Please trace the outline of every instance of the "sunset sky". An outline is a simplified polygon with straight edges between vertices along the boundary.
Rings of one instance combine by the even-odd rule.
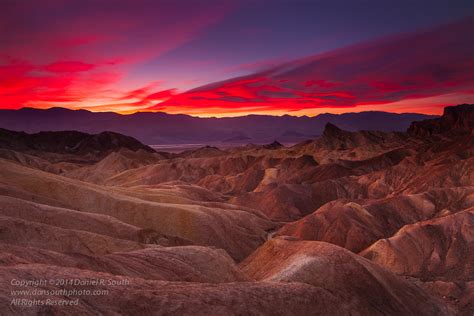
[[[272,0],[212,1],[178,0],[174,1],[118,0],[111,1],[71,0],[1,0],[0,5],[0,109],[61,107],[125,113],[140,111],[159,111],[205,116],[231,116],[251,114],[269,114],[314,115],[325,112],[337,113],[376,110],[403,112],[440,113],[443,106],[474,101],[474,0],[429,1],[407,0],[392,1],[336,0],[326,1]]]

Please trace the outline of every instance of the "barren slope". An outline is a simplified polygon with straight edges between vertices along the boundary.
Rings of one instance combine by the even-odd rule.
[[[472,314],[474,297],[474,159],[473,104],[447,108],[442,118],[414,123],[407,133],[387,133],[375,131],[348,132],[328,123],[321,137],[288,148],[276,142],[266,145],[251,145],[227,149],[206,147],[177,154],[157,153],[132,138],[113,133],[93,135],[71,132],[29,134],[0,130],[0,314],[66,314],[61,306],[12,306],[12,279],[109,279],[117,282],[126,281],[127,285],[92,287],[110,291],[103,295],[81,296],[79,305],[68,307],[67,312],[75,314],[101,314],[292,315],[433,315]],[[74,289],[70,286],[44,284],[41,289]],[[47,298],[60,299],[65,295],[55,294]]]

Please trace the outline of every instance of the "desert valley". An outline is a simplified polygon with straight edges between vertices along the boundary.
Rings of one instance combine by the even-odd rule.
[[[73,131],[28,133],[0,129],[0,314],[37,315],[85,314],[276,315],[473,315],[474,305],[474,104],[445,107],[444,115],[410,123],[406,131],[345,131],[333,122],[327,122],[321,135],[286,147],[277,141],[266,144],[220,148],[209,146],[177,153],[159,152],[130,136],[106,131],[95,134]],[[15,280],[82,280],[82,285],[51,283],[22,286],[23,290],[43,289],[58,293],[62,289],[92,289],[85,281],[104,279],[114,283],[95,285],[93,290],[106,290],[96,295],[48,295],[50,299],[78,299],[78,303],[67,306],[16,305],[12,299],[42,299],[27,292],[13,294]]]

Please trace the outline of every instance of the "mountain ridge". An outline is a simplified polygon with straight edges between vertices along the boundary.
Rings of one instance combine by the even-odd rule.
[[[474,104],[461,104],[456,106],[449,106],[444,108],[443,116],[437,118],[421,121],[416,121],[411,124],[408,130],[409,133],[421,136],[425,136],[437,134],[450,133],[470,133],[474,126]]]
[[[106,131],[96,134],[91,134],[75,131],[46,131],[30,134],[23,132],[12,131],[0,128],[0,148],[12,149],[18,151],[41,151],[55,153],[83,155],[93,153],[99,156],[102,156],[111,152],[124,148],[128,149],[132,151],[143,150],[150,153],[155,152],[152,148],[142,144],[134,138],[114,132]]]
[[[110,131],[130,136],[146,144],[152,145],[165,144],[185,144],[194,143],[213,144],[225,142],[229,139],[234,139],[244,135],[249,138],[244,142],[253,143],[269,143],[275,140],[284,143],[294,143],[313,138],[323,132],[325,124],[330,122],[345,130],[352,131],[362,130],[405,131],[412,122],[437,117],[423,114],[379,112],[374,111],[366,112],[338,114],[322,114],[312,117],[256,115],[250,115],[238,117],[214,118],[207,118],[195,117],[183,114],[169,114],[162,112],[138,112],[133,114],[125,115],[112,112],[92,112],[85,110],[71,110],[63,108],[52,108],[44,110],[29,108],[24,108],[17,110],[0,110],[0,128],[31,133],[47,131],[75,130],[86,133],[95,134],[105,131]]]

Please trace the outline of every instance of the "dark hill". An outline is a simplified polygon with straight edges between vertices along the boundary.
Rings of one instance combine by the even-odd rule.
[[[67,154],[84,155],[93,153],[99,156],[102,156],[114,151],[122,149],[128,149],[132,151],[143,150],[149,152],[154,152],[154,150],[131,137],[112,132],[103,132],[99,134],[91,134],[75,131],[41,132],[33,134],[28,134],[24,132],[17,132],[4,129],[0,129],[0,148],[9,149],[22,152],[38,151],[62,154]]]
[[[413,122],[410,126],[408,130],[409,133],[420,136],[424,136],[447,133],[449,134],[470,133],[474,128],[474,104],[462,104],[457,106],[450,106],[445,108],[444,111],[443,116],[433,119]]]

